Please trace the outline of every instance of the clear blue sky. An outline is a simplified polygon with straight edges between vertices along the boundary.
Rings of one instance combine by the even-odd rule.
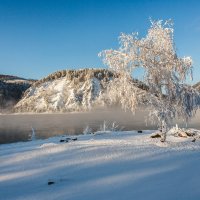
[[[105,67],[100,59],[97,55],[101,50],[118,47],[118,37],[121,32],[131,33],[137,31],[143,36],[150,24],[149,17],[156,19],[164,19],[173,18],[175,25],[175,40],[179,56],[188,55],[192,56],[194,63],[194,82],[200,81],[200,1],[196,0],[134,0],[74,0],[0,0],[0,73],[17,75],[27,78],[34,78],[38,79],[55,71],[62,69],[93,67]]]

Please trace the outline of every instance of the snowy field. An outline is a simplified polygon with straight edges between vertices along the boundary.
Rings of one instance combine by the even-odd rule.
[[[69,139],[69,142],[60,142],[61,139],[65,141],[67,136],[58,136],[44,140],[40,140],[0,145],[0,199],[4,200],[11,199],[16,200],[20,199],[29,200],[49,200],[53,199],[74,200],[88,200],[121,199],[125,200],[129,199],[168,200],[200,200],[200,175],[199,171],[200,161],[200,142],[199,138],[196,142],[191,142],[192,138],[180,138],[168,135],[166,143],[161,143],[159,138],[152,139],[150,136],[151,131],[144,131],[140,134],[135,131],[123,132],[111,132],[93,135],[69,136],[73,139],[78,138],[74,141]]]

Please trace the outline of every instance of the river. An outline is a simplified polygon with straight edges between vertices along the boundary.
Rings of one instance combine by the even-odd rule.
[[[137,130],[152,129],[156,129],[156,125],[152,125],[150,122],[146,123],[146,118],[149,114],[142,109],[139,110],[138,109],[134,115],[129,112],[125,112],[118,108],[109,108],[111,109],[97,110],[99,109],[88,112],[48,114],[0,114],[0,144],[14,142],[23,141],[27,141],[30,139],[33,128],[37,139],[46,138],[57,135],[64,135],[62,134],[71,135],[82,134],[84,129],[88,126],[94,131],[98,130],[105,120],[108,123],[116,122],[122,130]],[[188,124],[188,128],[189,127],[200,129],[200,112],[198,112],[196,117]],[[183,122],[181,126],[185,126]]]

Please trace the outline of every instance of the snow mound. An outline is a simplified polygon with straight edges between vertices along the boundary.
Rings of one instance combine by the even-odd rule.
[[[45,148],[55,146],[58,144],[54,143],[45,143],[41,145],[40,144],[40,148]]]
[[[167,137],[165,142],[161,142],[160,139],[161,137],[162,139],[162,133],[158,131],[152,133],[150,136],[154,141],[155,139],[155,145],[164,148],[168,148],[180,150],[187,149],[194,150],[197,148],[199,148],[200,138],[200,130],[194,129],[187,129],[183,128],[173,127],[167,133]],[[197,145],[195,144],[194,146],[194,143],[198,143]]]

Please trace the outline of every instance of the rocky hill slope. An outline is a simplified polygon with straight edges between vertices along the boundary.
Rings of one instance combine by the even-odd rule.
[[[196,83],[193,87],[198,90],[200,91],[200,82]]]
[[[23,97],[17,104],[15,107],[15,112],[61,112],[80,111],[87,110],[93,107],[105,105],[106,101],[102,100],[102,95],[105,91],[108,83],[115,78],[119,77],[119,75],[108,70],[104,69],[84,69],[80,70],[64,70],[56,72],[34,83],[25,93]],[[144,86],[138,81],[134,81],[138,87],[143,88]]]
[[[4,75],[0,74],[0,112],[8,111],[12,109],[15,104],[22,98],[23,94],[35,81],[22,78],[15,76]]]

